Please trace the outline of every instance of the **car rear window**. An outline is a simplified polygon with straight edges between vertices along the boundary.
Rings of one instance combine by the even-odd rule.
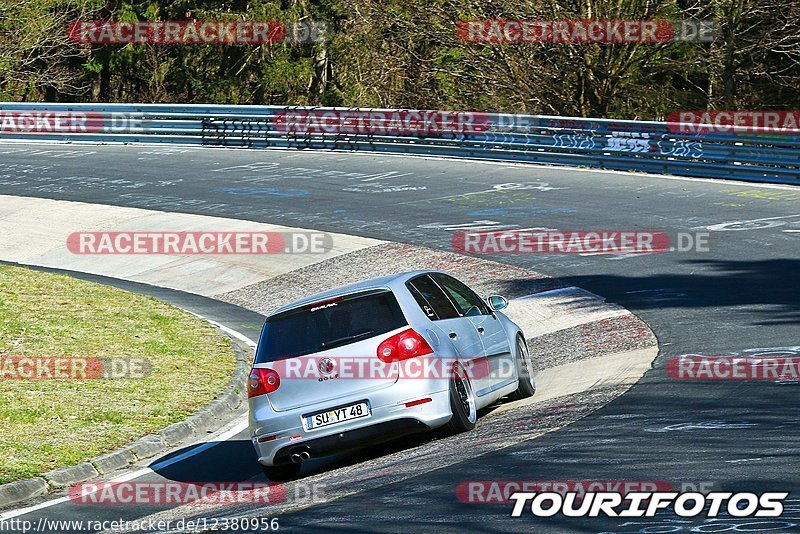
[[[353,343],[389,332],[408,324],[393,293],[387,290],[376,292],[362,293],[312,304],[288,311],[269,318],[263,328],[254,363],[264,363],[313,353]]]

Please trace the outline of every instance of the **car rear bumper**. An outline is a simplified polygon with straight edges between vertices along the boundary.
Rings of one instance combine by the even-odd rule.
[[[448,388],[434,393],[419,392],[422,388],[415,394],[407,387],[395,387],[383,389],[380,394],[330,402],[287,411],[277,412],[273,410],[266,396],[251,398],[249,416],[252,441],[261,463],[267,465],[287,463],[294,452],[308,451],[314,457],[390,440],[405,435],[436,428],[448,422],[452,416]],[[343,422],[317,429],[306,431],[302,424],[302,415],[331,408],[332,406],[359,402],[367,399],[371,408],[371,417]],[[430,397],[430,401],[407,408],[404,403]],[[388,390],[395,390],[393,398]]]
[[[338,432],[322,437],[315,438],[299,443],[287,445],[274,452],[273,464],[282,464],[289,463],[292,454],[306,451],[313,457],[322,456],[354,449],[360,448],[367,444],[375,445],[411,434],[428,431],[430,427],[416,419],[408,418],[387,421],[344,432]]]

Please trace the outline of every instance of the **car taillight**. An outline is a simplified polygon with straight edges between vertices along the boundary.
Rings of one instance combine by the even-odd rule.
[[[248,397],[253,397],[274,392],[280,387],[280,377],[276,371],[269,369],[253,368],[248,379]]]
[[[418,333],[412,329],[408,329],[387,339],[380,344],[377,350],[377,355],[379,359],[387,363],[403,360],[410,358],[433,353],[433,351],[425,339]]]

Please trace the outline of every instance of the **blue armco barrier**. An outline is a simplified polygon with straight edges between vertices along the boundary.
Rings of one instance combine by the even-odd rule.
[[[206,146],[364,151],[540,163],[739,180],[800,184],[800,135],[707,132],[688,133],[676,123],[485,113],[436,112],[412,110],[156,104],[90,104],[0,103],[0,139],[109,143],[164,143]]]

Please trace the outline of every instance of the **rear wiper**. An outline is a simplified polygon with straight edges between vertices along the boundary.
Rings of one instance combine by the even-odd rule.
[[[368,331],[357,334],[342,337],[332,340],[326,342],[322,342],[320,345],[321,348],[326,349],[332,348],[335,346],[343,344],[372,334],[375,330],[368,330]]]

